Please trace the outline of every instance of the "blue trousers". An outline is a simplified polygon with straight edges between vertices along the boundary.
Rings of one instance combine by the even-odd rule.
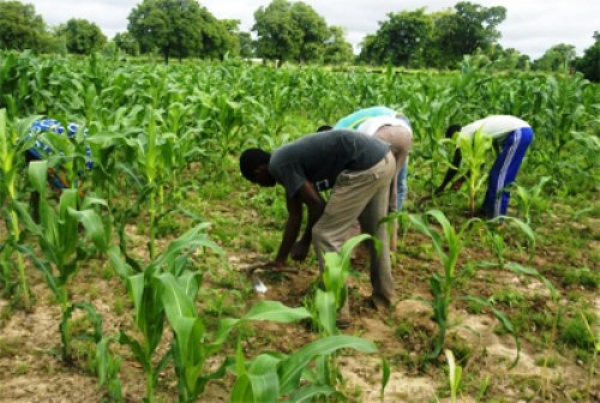
[[[397,179],[397,211],[400,212],[403,206],[403,202],[407,194],[408,190],[407,182],[408,166],[408,159],[406,163],[402,168],[398,174]]]
[[[509,187],[514,181],[522,162],[526,152],[533,139],[533,129],[526,127],[511,132],[502,142],[502,149],[489,173],[488,186],[483,205],[483,209],[489,218],[493,218],[502,215],[506,215],[509,199],[510,198]]]

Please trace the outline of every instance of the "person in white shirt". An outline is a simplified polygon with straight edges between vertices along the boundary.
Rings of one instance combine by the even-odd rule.
[[[509,115],[492,115],[473,122],[463,127],[459,125],[451,125],[446,132],[446,138],[452,138],[457,131],[462,136],[473,137],[478,132],[491,138],[499,150],[497,157],[489,173],[487,190],[482,206],[476,211],[472,213],[477,216],[491,218],[506,215],[510,196],[509,187],[514,182],[528,148],[533,140],[534,135],[533,130],[527,122],[517,117]],[[456,149],[452,163],[439,187],[434,191],[433,195],[425,196],[419,200],[419,204],[444,191],[446,187],[453,179],[457,172],[462,159],[460,149]],[[464,181],[464,176],[451,185],[451,190],[458,190]]]

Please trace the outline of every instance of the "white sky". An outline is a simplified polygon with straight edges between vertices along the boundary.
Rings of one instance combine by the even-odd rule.
[[[582,56],[584,50],[593,44],[593,33],[600,30],[600,2],[596,0],[469,0],[484,7],[503,6],[507,9],[507,18],[499,26],[502,36],[499,42],[504,48],[514,48],[534,59],[539,57],[552,46],[562,43],[576,46],[578,56]],[[413,10],[425,6],[428,13],[454,7],[458,0],[404,0],[400,1],[384,0],[303,0],[314,8],[317,13],[324,17],[328,25],[342,26],[346,31],[346,39],[356,46],[362,41],[366,34],[375,33],[379,27],[379,21],[387,20],[387,13]],[[128,23],[127,17],[133,9],[142,0],[21,0],[22,3],[34,5],[36,13],[42,16],[47,24],[54,26],[65,22],[71,18],[79,18],[86,19],[97,24],[109,39],[119,32],[125,31]],[[204,0],[199,3],[220,19],[237,19],[241,21],[241,29],[249,32],[254,22],[254,12],[261,6],[268,6],[272,0]]]

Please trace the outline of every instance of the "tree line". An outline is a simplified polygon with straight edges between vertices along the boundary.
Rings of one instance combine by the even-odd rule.
[[[507,9],[502,6],[486,7],[470,2],[460,1],[451,9],[429,13],[424,8],[388,13],[386,19],[380,22],[377,31],[366,36],[361,45],[359,54],[355,55],[351,44],[346,40],[344,27],[332,26],[310,6],[302,1],[272,0],[269,5],[259,7],[254,13],[254,24],[249,32],[240,31],[240,20],[219,19],[195,0],[143,0],[132,9],[128,16],[127,30],[116,35],[109,41],[97,24],[83,19],[72,19],[56,27],[49,28],[40,15],[36,14],[34,6],[14,0],[0,0],[0,48],[22,50],[29,49],[41,53],[62,53],[87,54],[102,50],[117,50],[134,56],[148,54],[161,55],[167,63],[172,58],[199,58],[218,59],[228,56],[298,63],[389,65],[408,68],[432,68],[447,69],[456,68],[465,55],[474,55],[507,68],[559,71],[576,68],[595,81],[600,81],[600,34],[594,32],[595,44],[586,50],[582,58],[577,58],[574,45],[558,44],[548,49],[542,57],[534,61],[512,48],[505,49],[497,41],[502,37],[498,27],[506,19]]]

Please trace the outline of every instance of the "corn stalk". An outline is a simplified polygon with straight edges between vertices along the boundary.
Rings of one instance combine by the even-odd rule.
[[[17,181],[19,177],[19,159],[25,150],[19,146],[18,135],[14,130],[10,134],[7,127],[6,109],[0,109],[0,194],[5,201],[0,207],[2,207],[2,215],[6,215],[7,229],[10,238],[8,242],[14,244],[20,240],[21,234],[18,215],[15,207],[19,200],[19,196],[17,192]],[[13,252],[16,256],[16,263],[19,279],[23,306],[27,310],[31,310],[31,299],[25,271],[25,265],[21,252],[12,248],[7,244],[5,244],[3,254],[5,265],[11,265]],[[9,289],[10,275],[8,269],[4,279],[7,289]]]

